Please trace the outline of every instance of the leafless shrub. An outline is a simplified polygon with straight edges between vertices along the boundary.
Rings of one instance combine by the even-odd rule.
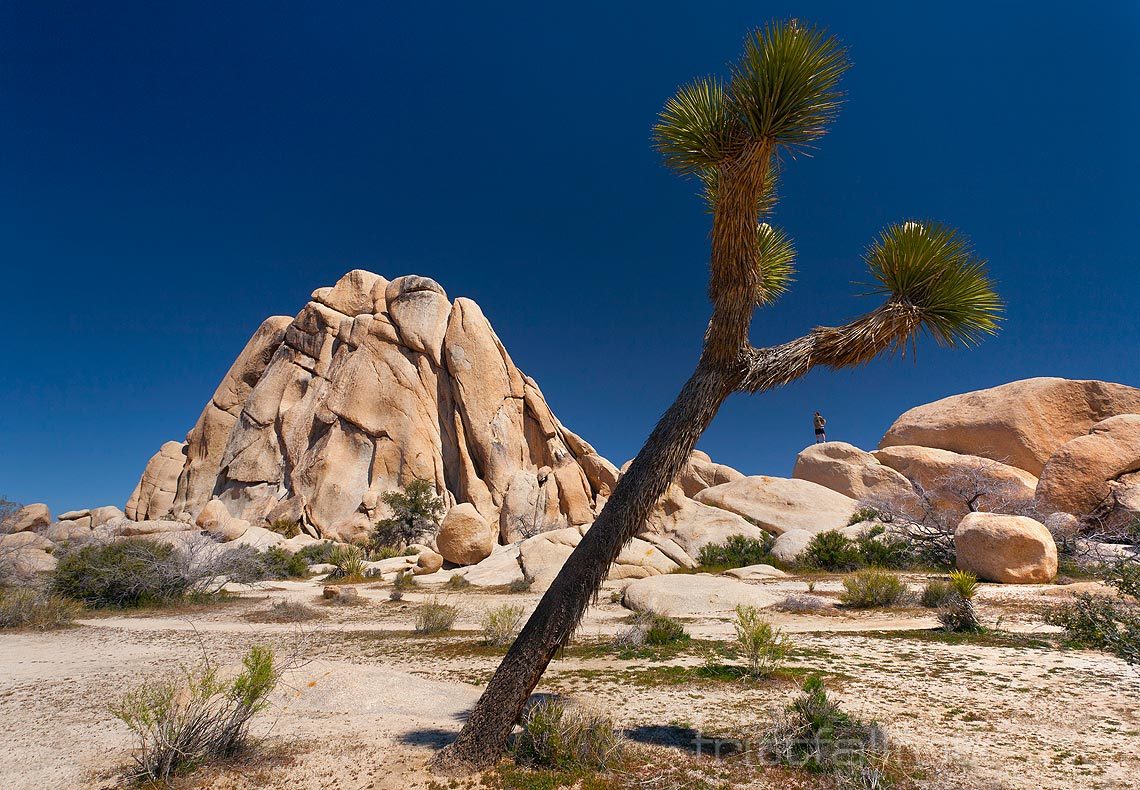
[[[422,633],[438,633],[450,630],[458,616],[459,612],[457,607],[442,602],[436,597],[420,605],[415,618],[415,631]]]
[[[503,646],[509,644],[514,639],[522,625],[526,612],[523,606],[505,604],[498,607],[485,611],[482,617],[483,643],[490,646]]]
[[[0,496],[0,534],[8,532],[8,523],[23,506],[22,504],[10,500],[3,496]]]
[[[815,595],[791,594],[775,604],[772,608],[779,611],[794,613],[812,613],[831,608],[831,602],[824,598]]]

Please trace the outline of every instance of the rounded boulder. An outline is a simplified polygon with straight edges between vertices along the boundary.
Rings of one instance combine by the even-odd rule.
[[[973,573],[980,579],[993,582],[1019,584],[1033,584],[1048,583],[1056,576],[1058,564],[1057,548],[1052,536],[1042,523],[1027,517],[980,512],[973,512],[964,517],[955,531],[955,543],[958,568]]]
[[[439,554],[448,562],[460,565],[474,565],[491,555],[495,542],[491,528],[472,503],[460,503],[449,510],[443,521],[436,539]]]

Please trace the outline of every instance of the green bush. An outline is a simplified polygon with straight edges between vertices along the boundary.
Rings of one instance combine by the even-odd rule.
[[[534,580],[533,578],[525,577],[522,579],[517,579],[509,583],[508,588],[508,592],[513,593],[522,593],[529,592]]]
[[[93,607],[125,607],[179,600],[197,587],[202,580],[171,546],[142,539],[129,539],[109,544],[90,544],[63,554],[53,575],[51,584],[54,592]]]
[[[50,630],[71,625],[75,619],[82,611],[82,607],[74,601],[60,595],[28,589],[19,589],[8,591],[0,591],[0,629],[19,628],[29,628],[39,630]]]
[[[416,613],[415,622],[415,631],[428,634],[439,633],[450,630],[458,616],[459,612],[457,607],[440,602],[437,598],[433,598],[421,604]]]
[[[689,641],[690,637],[681,622],[668,616],[651,612],[643,612],[634,616],[630,627],[616,636],[614,642],[616,647],[637,649],[647,645],[660,647]]]
[[[533,705],[525,712],[521,723],[522,729],[515,743],[514,756],[517,762],[528,767],[548,769],[604,771],[614,766],[621,758],[623,743],[610,718],[602,713],[569,705],[557,699],[547,699]]]
[[[861,507],[852,514],[848,521],[848,527],[865,521],[869,521],[880,518],[880,511],[873,507]]]
[[[768,558],[775,539],[766,532],[761,540],[740,535],[730,536],[724,543],[706,545],[700,549],[698,560],[701,566],[733,568],[742,567],[763,563]]]
[[[300,558],[309,565],[330,563],[333,553],[337,547],[333,541],[323,540],[318,542],[309,544],[302,548],[294,555]]]
[[[921,600],[922,605],[927,608],[940,608],[948,602],[953,593],[953,587],[948,581],[938,580],[931,580],[926,585],[922,593]]]
[[[252,622],[265,623],[290,623],[303,622],[325,618],[324,613],[302,602],[285,600],[281,600],[272,603],[268,609],[245,613],[245,619]]]
[[[892,756],[885,731],[876,724],[859,721],[841,709],[839,703],[831,699],[821,678],[813,675],[804,682],[801,695],[790,704],[781,719],[766,734],[764,739],[766,755],[781,764],[817,773],[839,776],[843,787],[882,788],[895,786],[901,770]]]
[[[791,649],[792,644],[779,629],[774,627],[762,617],[761,610],[754,606],[738,605],[735,610],[736,617],[734,623],[737,641],[748,661],[748,671],[751,676],[759,678],[768,676],[782,668]]]
[[[1140,605],[1136,601],[1140,586],[1140,564],[1127,563],[1109,569],[1105,575],[1105,581],[1118,592],[1116,597],[1096,596],[1085,593],[1078,594],[1073,601],[1056,608],[1047,614],[1047,622],[1063,627],[1068,639],[1082,646],[1112,653],[1131,665],[1140,665]]]
[[[838,531],[832,530],[814,534],[803,553],[804,562],[809,566],[829,571],[847,571],[859,568],[862,562],[858,548],[855,543]]]
[[[267,525],[267,529],[282,535],[287,538],[295,537],[301,533],[301,529],[300,525],[296,520],[284,518],[280,518],[274,520]]]
[[[185,773],[212,759],[232,759],[249,747],[248,729],[251,719],[267,705],[267,699],[280,679],[271,650],[254,647],[243,658],[241,671],[230,680],[223,680],[218,668],[209,662],[186,673],[184,678],[149,681],[128,692],[111,710],[112,714],[126,724],[137,738],[135,779],[166,784],[177,775]]]
[[[508,644],[514,639],[522,625],[526,610],[521,606],[505,604],[485,612],[482,618],[483,643],[490,646],[500,647]]]
[[[462,573],[454,573],[449,579],[446,585],[448,589],[456,590],[466,588],[471,586],[471,584]]]
[[[859,536],[855,543],[861,564],[874,567],[899,569],[907,567],[911,563],[912,551],[909,542],[897,536],[886,534],[885,527],[876,525]]]
[[[305,578],[309,575],[308,564],[299,552],[292,554],[276,546],[271,546],[260,553],[258,559],[263,569],[261,578],[268,579],[296,579]]]
[[[904,602],[909,594],[908,588],[893,574],[882,569],[872,568],[854,573],[843,580],[844,590],[840,595],[840,601],[847,606],[853,608],[873,608],[893,606]]]

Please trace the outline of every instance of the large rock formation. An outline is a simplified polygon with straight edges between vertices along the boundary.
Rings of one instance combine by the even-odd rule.
[[[1087,435],[1072,439],[1056,451],[1044,467],[1036,491],[1038,499],[1046,510],[1081,515],[1089,514],[1109,501],[1113,491],[1112,483],[1125,475],[1140,470],[1140,414],[1123,414],[1101,421],[1092,427]]]
[[[223,379],[182,446],[171,442],[152,458],[127,509],[131,518],[152,519],[172,510],[177,519],[193,521],[213,498],[221,502],[231,516],[256,525],[284,507],[300,515],[302,526],[313,535],[347,539],[359,536],[386,512],[380,496],[417,478],[431,480],[448,504],[470,503],[486,523],[497,526],[502,536],[591,523],[617,478],[617,470],[555,418],[536,383],[518,370],[476,303],[462,298],[450,302],[441,286],[428,278],[408,275],[391,281],[359,269],[345,275],[331,288],[318,289],[296,318],[272,317],[261,325]],[[172,465],[179,469],[171,495]]]
[[[1024,470],[983,457],[958,453],[934,448],[910,446],[893,446],[873,452],[874,457],[885,466],[895,470],[924,491],[938,508],[952,512],[959,518],[971,509],[1006,509],[1019,503],[1025,503],[1033,499],[1038,479]]]
[[[1140,389],[1107,382],[1070,380],[1058,378],[1032,378],[950,397],[910,409],[897,419],[880,442],[880,448],[901,445],[916,445],[989,458],[1039,475],[1050,456],[1069,440],[1087,433],[1094,424],[1114,415],[1140,412]]]

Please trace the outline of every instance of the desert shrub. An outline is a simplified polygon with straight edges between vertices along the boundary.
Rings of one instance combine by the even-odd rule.
[[[464,589],[471,586],[471,584],[463,574],[457,573],[451,576],[446,584],[447,588],[454,590]]]
[[[856,510],[850,517],[848,521],[848,527],[865,521],[874,520],[880,518],[880,513],[875,507],[864,506]]]
[[[61,595],[29,589],[18,589],[0,593],[0,629],[11,628],[30,628],[40,630],[49,630],[69,626],[81,612],[82,608],[78,603]]]
[[[1067,638],[1078,645],[1115,654],[1132,666],[1140,663],[1140,604],[1136,602],[1140,576],[1140,564],[1126,563],[1110,568],[1105,574],[1105,580],[1118,594],[1114,597],[1096,596],[1083,593],[1075,596],[1074,600],[1047,612],[1046,620],[1065,629]]]
[[[924,607],[929,608],[940,608],[948,602],[953,593],[953,588],[950,582],[936,579],[928,582],[924,588],[921,597],[921,602]]]
[[[504,604],[498,607],[485,611],[481,620],[481,625],[483,634],[482,640],[485,645],[500,647],[510,643],[514,639],[521,627],[525,617],[526,610],[521,606]]]
[[[324,540],[314,543],[308,544],[294,554],[309,565],[330,563],[332,555],[337,547],[335,543],[331,541]]]
[[[844,590],[840,595],[840,601],[845,605],[852,608],[873,608],[893,606],[904,602],[908,596],[908,588],[893,573],[879,568],[872,568],[849,575],[843,582]]]
[[[327,580],[363,579],[365,570],[365,560],[363,552],[360,548],[354,546],[338,545],[330,552],[328,562],[336,567],[328,574]]]
[[[437,494],[433,482],[417,478],[404,486],[403,491],[390,491],[382,495],[383,502],[391,508],[393,515],[376,523],[373,539],[375,545],[403,548],[436,531],[445,512],[445,503]]]
[[[368,555],[372,561],[377,561],[394,558],[403,555],[403,551],[393,546],[378,546],[374,545],[369,548]]]
[[[944,629],[953,632],[980,631],[981,625],[973,601],[979,587],[977,577],[973,574],[965,571],[955,570],[950,573],[950,594],[940,610],[939,619]]]
[[[212,759],[227,759],[237,756],[249,747],[249,725],[254,715],[263,710],[280,677],[271,652],[268,648],[254,647],[243,657],[241,672],[227,681],[209,660],[179,679],[148,681],[128,692],[110,712],[126,724],[136,737],[135,772],[136,779],[163,783]]]
[[[806,613],[817,612],[830,608],[830,602],[826,599],[814,595],[792,594],[787,596],[772,607],[777,610],[792,613]]]
[[[417,610],[415,618],[415,631],[428,634],[439,633],[450,630],[458,616],[459,612],[457,607],[441,602],[437,598],[433,598],[421,604]]]
[[[281,600],[272,603],[268,609],[251,612],[245,615],[245,619],[252,622],[265,623],[293,623],[310,621],[324,618],[325,614],[302,602],[285,600]]]
[[[285,518],[280,518],[268,523],[267,528],[272,531],[282,535],[287,538],[291,538],[300,534],[301,530],[300,524],[296,520]]]
[[[665,615],[649,612],[643,612],[636,615],[628,628],[617,634],[614,640],[615,646],[623,648],[639,648],[646,645],[657,646],[665,646],[689,641],[690,637],[680,621]]]
[[[271,546],[259,553],[258,559],[263,569],[261,575],[261,579],[285,579],[304,578],[309,575],[308,564],[298,553],[291,554],[278,546]]]
[[[521,579],[517,579],[509,583],[508,588],[508,592],[515,593],[523,593],[529,591],[535,579],[528,577]]]
[[[107,544],[90,543],[64,552],[51,579],[51,587],[54,592],[82,602],[91,607],[125,607],[179,600],[190,594],[216,592],[225,581],[224,574],[244,562],[226,553],[206,551],[192,544],[179,551],[166,544],[135,538]]]
[[[766,560],[774,543],[774,537],[764,532],[764,537],[760,539],[737,535],[730,536],[723,544],[707,544],[700,549],[698,560],[701,566],[733,568],[759,564]]]
[[[751,676],[759,678],[771,675],[782,667],[792,647],[792,643],[781,632],[761,616],[761,610],[754,606],[738,605],[735,610],[734,627],[738,644],[748,662],[748,671]]]
[[[413,589],[418,586],[418,584],[412,571],[406,570],[397,574],[393,580],[393,586],[395,590],[406,591]]]
[[[804,561],[808,566],[830,571],[846,571],[858,568],[861,564],[860,553],[855,543],[838,531],[830,530],[813,535],[803,554]]]
[[[768,757],[781,764],[814,772],[834,775],[841,780],[841,786],[868,788],[882,788],[894,786],[899,770],[892,757],[885,731],[875,723],[862,722],[841,709],[839,703],[830,698],[821,677],[811,676],[804,682],[801,693],[765,735],[764,744]]]
[[[580,707],[568,705],[559,699],[547,699],[534,704],[525,712],[521,723],[522,729],[514,745],[514,758],[520,764],[535,768],[570,770],[605,770],[615,765],[620,759],[622,751],[622,740],[609,717],[603,713]]]
[[[882,525],[876,525],[859,536],[855,543],[862,564],[874,567],[899,569],[906,567],[912,561],[912,549],[908,541],[896,535],[888,534]]]

